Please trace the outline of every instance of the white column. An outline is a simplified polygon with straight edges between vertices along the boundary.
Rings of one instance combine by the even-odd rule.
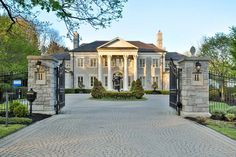
[[[134,60],[134,80],[136,81],[138,76],[137,75],[137,57],[138,59],[137,55],[135,55],[133,56]]]
[[[112,56],[110,55],[107,56],[108,68],[108,90],[112,90],[112,77],[111,64],[111,60]]]
[[[98,57],[98,80],[102,82],[102,57],[100,54]]]
[[[125,55],[123,56],[124,60],[124,77],[123,82],[124,80],[123,84],[124,83],[123,89],[124,91],[128,91],[128,63],[127,58],[128,60],[128,55]]]

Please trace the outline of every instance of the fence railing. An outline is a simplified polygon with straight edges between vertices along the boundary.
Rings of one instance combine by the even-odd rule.
[[[232,75],[222,75],[213,73],[209,73],[209,107],[210,113],[218,109],[226,111],[226,110],[232,106],[236,106],[236,76]]]
[[[26,99],[27,85],[28,72],[21,72],[15,73],[11,72],[3,73],[0,72],[0,113],[3,114],[6,110],[6,93],[8,93],[8,97],[9,107],[15,102],[18,102],[24,105],[27,105],[28,108],[28,103]]]

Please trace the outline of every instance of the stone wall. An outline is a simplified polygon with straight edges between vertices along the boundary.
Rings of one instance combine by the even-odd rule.
[[[28,89],[32,88],[36,93],[37,91],[37,99],[33,102],[33,106],[32,107],[33,113],[54,114],[55,114],[54,105],[56,105],[56,79],[57,79],[56,75],[56,71],[55,69],[58,65],[58,61],[52,57],[50,56],[29,56],[27,57],[28,61]],[[41,65],[39,69],[37,68],[36,63],[40,60],[41,64]],[[38,78],[38,72],[42,73],[42,74],[43,78]]]
[[[181,115],[184,116],[210,116],[209,111],[209,74],[208,65],[209,59],[205,58],[193,57],[187,57],[180,61],[179,62],[179,66],[182,70],[181,82],[180,86],[181,90],[181,101],[183,106],[182,109]],[[199,61],[201,65],[201,69],[198,73],[195,66],[195,65],[197,61]]]

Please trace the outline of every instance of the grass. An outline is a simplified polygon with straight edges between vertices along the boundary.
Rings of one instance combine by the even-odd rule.
[[[230,122],[221,121],[209,119],[206,122],[206,126],[214,130],[231,138],[235,140],[236,140],[236,123]]]
[[[11,124],[7,126],[9,127],[4,126],[6,125],[0,124],[0,138],[2,138],[14,132],[15,132],[20,129],[24,128],[26,125],[18,124]]]
[[[214,112],[216,110],[221,110],[225,111],[229,108],[231,107],[226,103],[222,102],[218,102],[210,101],[209,104],[209,109],[210,113]]]

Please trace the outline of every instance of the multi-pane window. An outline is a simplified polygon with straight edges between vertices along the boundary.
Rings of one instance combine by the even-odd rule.
[[[140,81],[141,81],[143,88],[145,85],[145,77],[144,76],[140,76]]]
[[[94,81],[96,77],[95,76],[91,76],[90,79],[90,86],[94,86]]]
[[[84,59],[82,58],[78,58],[78,67],[83,67],[84,61]]]
[[[78,79],[78,87],[82,85],[83,85],[83,76],[79,76]]]
[[[105,86],[108,86],[108,78],[109,77],[105,76]]]
[[[157,84],[158,82],[158,76],[153,76],[152,79],[152,83],[156,82]]]
[[[158,59],[152,59],[152,65],[154,68],[158,67]]]
[[[141,68],[145,67],[145,59],[139,59],[139,67]]]
[[[37,80],[44,80],[44,73],[40,72],[38,73],[37,74]]]
[[[90,61],[90,67],[96,67],[97,65],[97,59],[95,58],[91,58]]]

